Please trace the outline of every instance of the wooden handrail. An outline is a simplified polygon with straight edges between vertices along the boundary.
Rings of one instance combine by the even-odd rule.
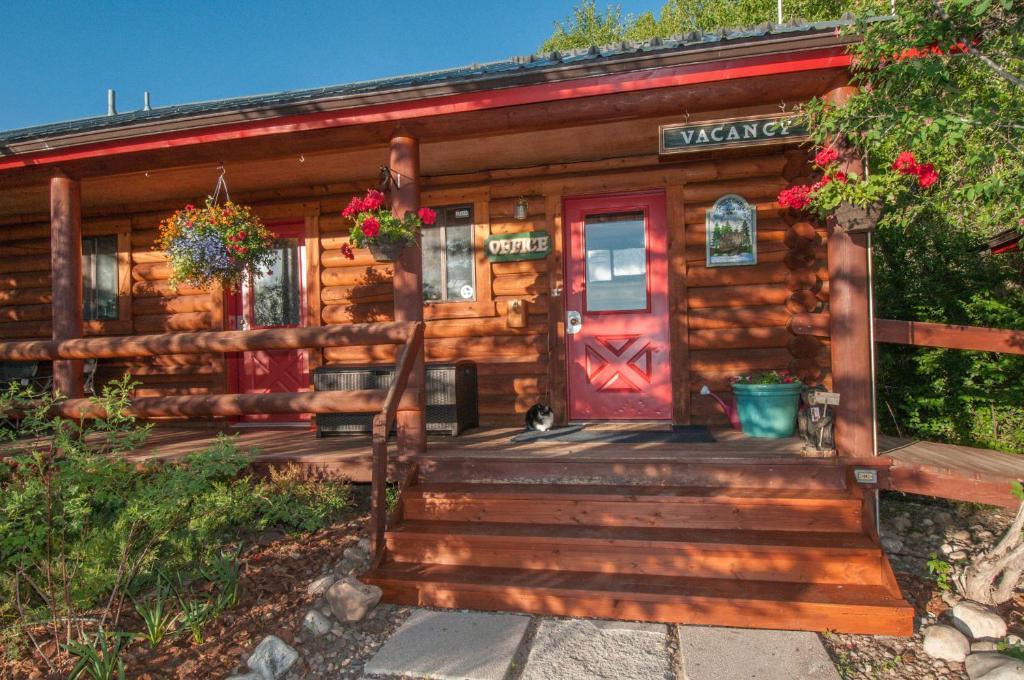
[[[301,328],[282,328],[241,331],[206,331],[111,337],[85,338],[60,341],[21,341],[0,343],[0,360],[27,361],[38,360],[106,358],[126,358],[173,354],[192,354],[268,350],[296,349],[387,344],[397,345],[406,342],[413,331],[414,322],[383,322],[359,324],[338,324]]]
[[[402,347],[396,360],[395,375],[384,401],[383,409],[373,418],[372,453],[371,505],[371,553],[374,565],[378,565],[383,557],[387,515],[388,435],[399,410],[405,410],[403,405],[407,400],[402,398],[407,386],[413,366],[417,357],[423,350],[424,322],[409,322],[416,326]],[[416,392],[417,408],[422,408],[422,394]]]
[[[969,350],[1016,354],[1024,354],[1024,331],[899,320],[875,319],[875,333],[876,341],[881,342],[963,350]]]

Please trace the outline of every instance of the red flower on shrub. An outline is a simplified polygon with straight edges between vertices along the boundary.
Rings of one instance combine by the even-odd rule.
[[[824,168],[839,160],[839,152],[833,147],[829,146],[819,150],[815,156],[814,163],[822,168]]]
[[[186,204],[185,208],[185,211],[192,211],[196,210],[194,205],[190,203],[191,204]]]
[[[845,172],[841,171],[837,171],[831,176],[831,180],[839,182],[843,184],[847,184],[849,180],[848,176]]]
[[[921,188],[928,188],[937,182],[939,178],[938,174],[934,167],[934,165],[930,163],[922,164],[916,169],[916,173],[918,176],[918,183]]]
[[[363,220],[361,227],[365,236],[369,238],[374,238],[380,233],[380,224],[377,218],[373,217],[368,217]]]
[[[797,210],[801,210],[809,204],[812,188],[806,185],[797,185],[780,191],[778,198],[778,202],[782,207]]]
[[[892,169],[903,174],[916,174],[918,166],[916,159],[913,153],[908,151],[904,151],[899,153],[892,165]]]
[[[345,258],[350,260],[354,260],[354,253],[352,247],[348,243],[344,243],[341,247],[341,253]]]
[[[417,215],[424,224],[428,226],[435,224],[437,215],[435,211],[427,207],[423,207],[418,210]]]

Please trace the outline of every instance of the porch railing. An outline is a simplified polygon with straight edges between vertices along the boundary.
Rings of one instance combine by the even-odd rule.
[[[189,332],[120,337],[96,337],[58,341],[24,341],[0,343],[0,360],[22,361],[132,358],[173,354],[193,354],[398,344],[395,378],[388,390],[369,390],[145,397],[133,399],[125,413],[141,417],[208,416],[229,416],[276,413],[373,413],[371,529],[372,555],[378,560],[383,551],[387,512],[388,435],[398,412],[422,410],[422,395],[406,388],[416,358],[423,350],[423,321],[334,325],[306,328]],[[90,399],[68,398],[55,407],[60,415],[71,418],[101,418],[107,414]]]

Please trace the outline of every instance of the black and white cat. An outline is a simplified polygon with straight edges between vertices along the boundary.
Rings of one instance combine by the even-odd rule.
[[[541,403],[537,403],[530,408],[526,414],[525,421],[527,431],[534,431],[545,432],[549,430],[553,427],[555,421],[554,412],[549,406]]]

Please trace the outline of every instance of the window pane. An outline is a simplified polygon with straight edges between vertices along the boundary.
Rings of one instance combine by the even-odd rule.
[[[447,267],[447,300],[471,300],[475,299],[475,293],[473,277],[474,273],[474,265],[472,249],[472,226],[450,226],[445,228]]]
[[[444,252],[440,228],[424,228],[422,232],[423,287],[424,299],[433,301],[442,300],[442,284]]]
[[[300,325],[301,319],[299,248],[297,238],[278,239],[275,248],[275,257],[269,274],[264,273],[255,277],[253,289],[254,301],[254,325],[258,327]]]
[[[586,302],[588,311],[632,310],[647,309],[647,269],[644,214],[637,212],[588,216],[584,225],[584,236],[586,256]]]
[[[87,237],[83,239],[83,316],[85,320],[116,320],[118,316],[118,287],[117,236],[103,236],[101,237]]]

